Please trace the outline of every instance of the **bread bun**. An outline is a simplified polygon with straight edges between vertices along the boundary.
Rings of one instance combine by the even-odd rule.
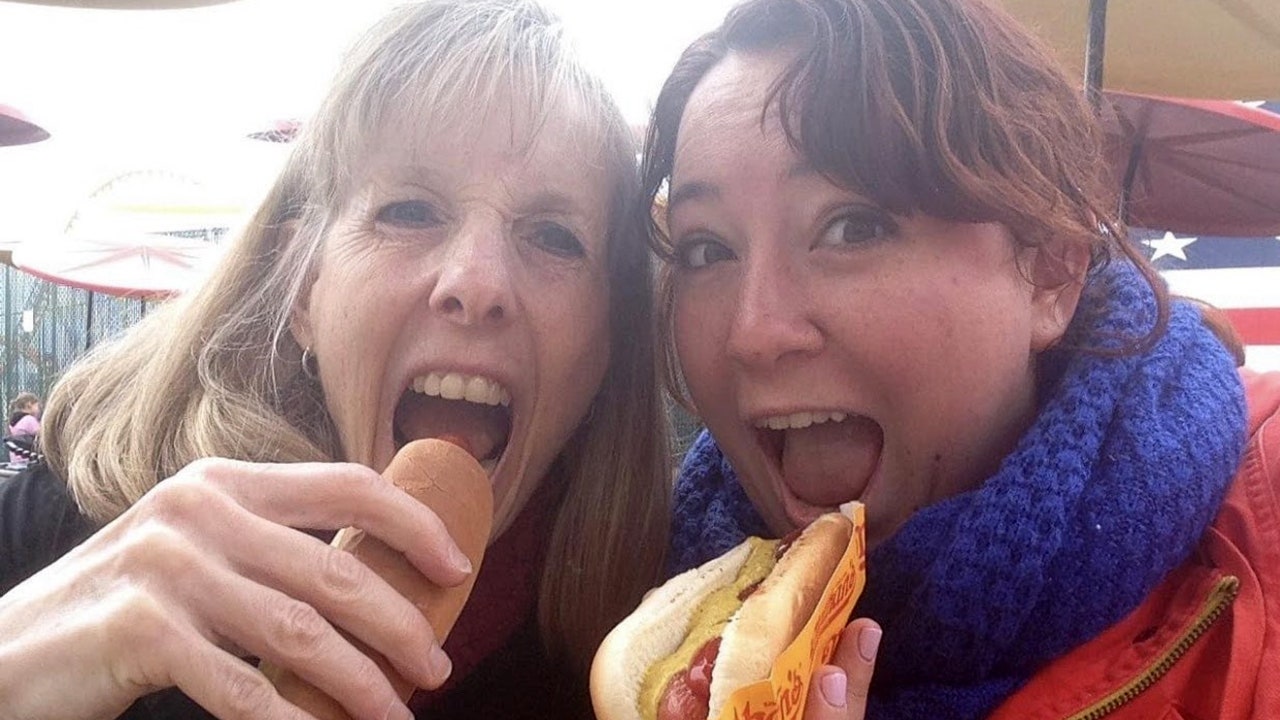
[[[477,577],[492,527],[493,497],[487,473],[465,449],[445,440],[427,439],[410,442],[397,453],[382,476],[434,511],[473,566],[473,571],[461,585],[445,588],[429,583],[402,553],[356,528],[345,528],[332,541],[334,546],[351,552],[421,610],[442,644],[456,622]],[[282,697],[320,720],[350,720],[349,716],[337,702],[290,671],[263,662],[262,670],[274,684]],[[357,640],[352,639],[353,644],[374,659],[386,675],[402,700],[408,700],[416,688],[414,684],[400,676],[386,659]]]

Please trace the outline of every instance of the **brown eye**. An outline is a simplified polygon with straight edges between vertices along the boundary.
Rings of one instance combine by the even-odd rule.
[[[817,244],[818,246],[835,248],[853,246],[886,239],[893,235],[897,229],[893,219],[886,213],[876,211],[860,210],[842,215],[827,226]]]
[[[719,262],[733,259],[733,253],[720,242],[708,239],[698,239],[682,243],[677,251],[677,261],[682,268],[691,269],[698,269]]]

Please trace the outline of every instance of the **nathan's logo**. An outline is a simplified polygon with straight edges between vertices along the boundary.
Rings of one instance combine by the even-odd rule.
[[[824,636],[834,623],[847,616],[846,612],[855,599],[860,589],[865,571],[865,538],[863,525],[859,523],[854,530],[854,547],[852,552],[846,554],[844,565],[837,570],[838,581],[820,609],[814,632],[820,637]]]
[[[767,702],[760,706],[753,707],[749,701],[743,707],[734,709],[733,720],[777,720],[779,711],[775,702]]]

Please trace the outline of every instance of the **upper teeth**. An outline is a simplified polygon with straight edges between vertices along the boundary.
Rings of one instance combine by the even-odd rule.
[[[464,400],[475,403],[508,406],[511,401],[510,393],[495,381],[481,376],[470,376],[455,372],[431,372],[426,375],[415,377],[412,383],[412,390],[430,396],[436,396],[450,400]]]
[[[823,412],[800,412],[787,415],[771,416],[757,420],[755,424],[757,428],[767,428],[777,430],[798,429],[830,421],[841,422],[847,418],[849,414],[842,412]]]

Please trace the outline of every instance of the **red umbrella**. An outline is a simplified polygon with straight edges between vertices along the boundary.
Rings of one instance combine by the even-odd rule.
[[[156,10],[191,8],[227,3],[234,0],[14,0],[34,4],[90,9]]]
[[[1106,132],[1108,154],[1126,218],[1130,224],[1194,235],[1237,236],[1280,235],[1280,115],[1232,102],[1161,97],[1105,91],[1099,117]]]
[[[64,238],[48,242],[25,242],[13,250],[13,264],[27,273],[58,284],[121,297],[160,299],[172,296],[194,287],[219,250],[219,246],[205,241],[162,235],[142,235],[118,239],[94,239]]]
[[[51,136],[46,130],[36,124],[15,108],[0,104],[0,146],[8,146],[32,143],[47,139]]]
[[[269,127],[249,133],[247,137],[251,139],[280,143],[286,143],[294,141],[302,128],[302,121],[295,119],[281,119],[273,122]]]

